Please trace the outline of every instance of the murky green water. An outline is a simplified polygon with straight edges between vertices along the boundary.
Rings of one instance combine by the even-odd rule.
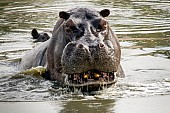
[[[61,103],[63,110],[59,109],[64,113],[77,112],[84,111],[83,106],[91,112],[115,112],[114,110],[115,100],[119,98],[125,98],[144,97],[160,95],[170,95],[170,4],[170,0],[94,0],[22,0],[1,0],[0,3],[0,101],[52,101],[67,100],[67,102],[63,102]],[[75,7],[83,7],[94,8],[100,10],[104,8],[110,9],[111,15],[107,18],[113,31],[118,35],[122,49],[122,65],[126,74],[125,79],[120,79],[116,86],[109,88],[100,95],[91,96],[87,96],[70,94],[66,94],[64,90],[55,92],[51,90],[55,85],[55,83],[45,80],[28,76],[15,76],[17,69],[17,65],[20,59],[24,54],[25,51],[32,48],[35,44],[32,43],[33,41],[30,33],[33,28],[37,28],[38,30],[48,32],[51,36],[51,32],[58,17],[58,13],[63,10],[67,10]]]

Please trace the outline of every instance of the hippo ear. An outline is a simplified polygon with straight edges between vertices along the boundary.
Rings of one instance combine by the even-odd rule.
[[[70,16],[70,14],[64,11],[60,11],[62,12],[59,12],[59,17],[64,19],[67,20]]]
[[[110,12],[110,10],[106,9],[104,9],[99,12],[99,13],[102,17],[106,17],[109,16]]]
[[[44,33],[44,36],[48,39],[51,37],[46,33]]]
[[[38,31],[34,28],[31,33],[31,34],[33,37],[33,39],[37,39],[38,37]]]

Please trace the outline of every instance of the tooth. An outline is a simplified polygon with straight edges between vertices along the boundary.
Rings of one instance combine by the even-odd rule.
[[[88,78],[89,74],[88,76],[87,74],[82,77],[87,78]]]
[[[99,78],[100,75],[96,73],[94,73],[94,77],[97,78]]]

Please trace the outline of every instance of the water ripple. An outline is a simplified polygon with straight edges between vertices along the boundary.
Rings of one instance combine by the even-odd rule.
[[[63,10],[65,11],[74,7],[84,7],[93,8],[100,10],[107,7],[111,12],[110,16],[106,18],[108,20],[111,27],[118,35],[118,37],[127,37],[126,39],[121,41],[127,43],[121,43],[123,48],[123,62],[122,60],[123,67],[127,75],[125,79],[120,81],[115,87],[111,87],[102,94],[91,98],[104,98],[148,96],[157,95],[163,95],[170,94],[169,72],[169,61],[170,25],[170,1],[166,0],[145,0],[141,1],[137,0],[128,0],[124,1],[120,0],[53,0],[22,0],[18,1],[8,0],[0,0],[0,27],[1,25],[0,34],[0,73],[1,71],[0,80],[0,100],[55,100],[61,97],[62,92],[55,93],[50,89],[54,85],[51,81],[42,80],[28,76],[21,76],[17,78],[13,78],[16,70],[16,65],[14,65],[23,54],[25,50],[30,49],[34,46],[33,41],[31,38],[31,30],[36,27],[40,32],[47,31],[50,35],[58,17],[58,13]],[[89,97],[82,97],[86,99]]]

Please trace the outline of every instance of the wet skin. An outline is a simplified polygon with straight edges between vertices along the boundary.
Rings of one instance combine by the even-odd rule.
[[[105,17],[109,16],[110,12],[108,9],[100,10],[102,11],[97,11],[92,9],[84,8],[77,8],[69,10],[68,12],[62,11],[59,14],[60,19],[57,22],[55,26],[52,34],[52,38],[42,43],[26,53],[21,62],[21,69],[28,69],[32,67],[42,66],[46,67],[48,72],[48,77],[52,80],[57,80],[60,84],[65,85],[71,87],[75,87],[80,88],[84,91],[94,91],[102,89],[100,84],[109,86],[115,83],[115,78],[116,76],[120,77],[124,77],[124,73],[121,67],[120,62],[121,52],[119,43],[117,38],[115,34],[114,34],[109,26],[109,24],[106,20]]]

